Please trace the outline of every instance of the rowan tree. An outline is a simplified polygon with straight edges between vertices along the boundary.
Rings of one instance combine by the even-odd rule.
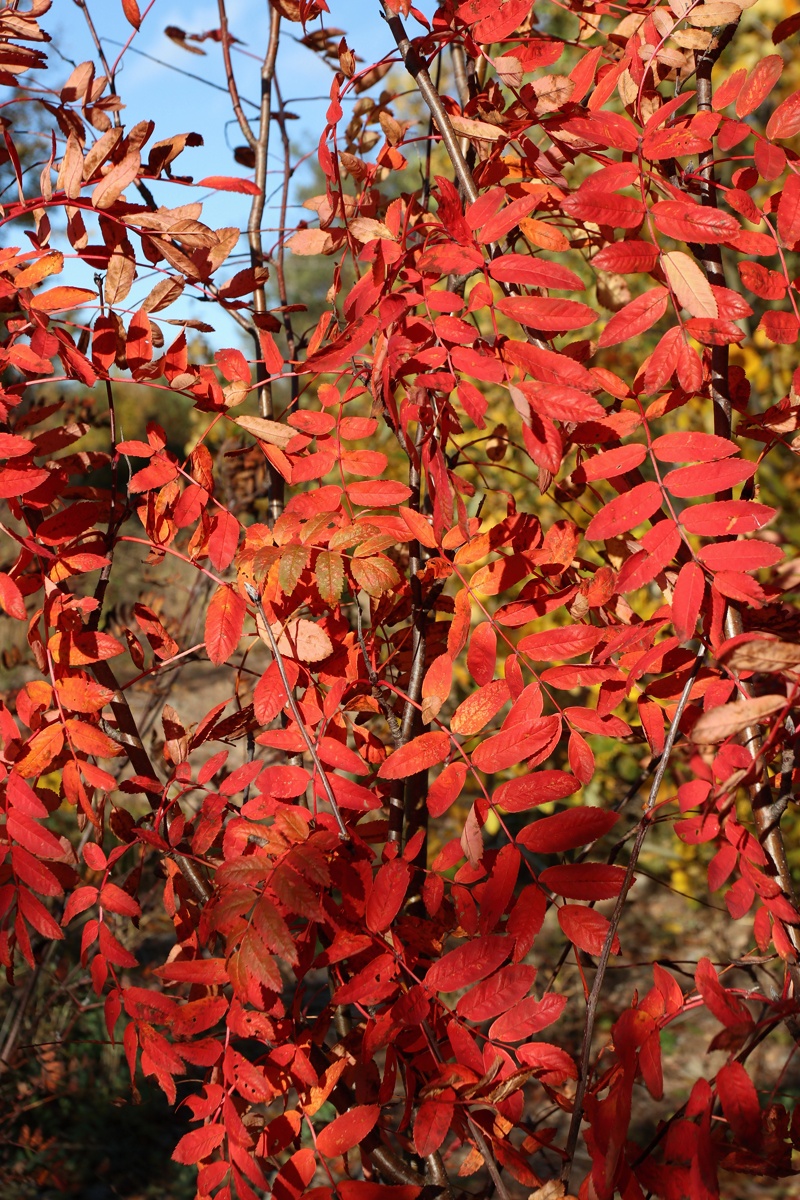
[[[191,1120],[172,1157],[197,1169],[198,1197],[389,1200],[442,1196],[700,1199],[741,1194],[731,1176],[788,1177],[800,1136],[789,1069],[798,1036],[799,918],[791,871],[800,636],[794,594],[797,397],[800,81],[793,55],[800,17],[733,1],[445,0],[431,17],[400,0],[364,12],[385,31],[385,56],[376,64],[357,58],[359,30],[335,30],[337,0],[272,0],[255,107],[240,96],[242,32],[230,30],[224,0],[214,30],[167,28],[176,56],[198,47],[221,56],[241,145],[216,174],[193,179],[190,156],[204,130],[176,133],[154,119],[126,125],[120,66],[159,7],[121,0],[131,37],[112,58],[84,0],[75,0],[98,52],[67,75],[49,40],[50,0],[0,11],[0,81],[14,90],[4,108],[0,483],[4,553],[0,598],[10,648],[0,713],[0,957],[16,992],[1,1051],[6,1071],[20,1071],[38,1042],[30,1005],[72,972],[103,1006],[104,1040],[123,1049],[132,1084],[150,1077]],[[331,66],[330,103],[315,153],[322,182],[295,222],[290,117],[280,86],[281,49],[292,37]],[[712,921],[685,953],[649,953],[640,931],[660,921],[658,855],[683,862],[689,853],[697,903],[725,912],[728,942]],[[251,208],[243,223],[213,229],[198,197],[220,192]],[[678,1063],[698,1021],[711,1054],[686,1087]],[[14,118],[22,105],[48,133],[40,163]],[[168,922],[171,943],[146,963],[140,925]],[[183,719],[178,681],[189,669],[202,716]],[[134,435],[119,423],[122,399],[154,414]],[[272,161],[281,162],[276,234],[267,234]],[[183,416],[168,438],[166,404]],[[327,271],[323,300],[306,286]]]

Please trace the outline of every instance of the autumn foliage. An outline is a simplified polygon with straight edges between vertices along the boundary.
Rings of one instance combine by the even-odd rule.
[[[800,204],[798,16],[763,15],[774,45],[736,66],[755,11],[735,0],[444,1],[430,21],[406,0],[386,2],[384,62],[360,62],[357,32],[342,37],[334,0],[273,0],[259,119],[242,110],[224,3],[216,31],[167,31],[222,57],[244,146],[216,175],[192,180],[190,153],[201,135],[127,123],[112,61],[66,68],[47,47],[50,0],[0,11],[0,82],[15,91],[4,112],[0,478],[3,543],[0,628],[27,647],[22,663],[7,662],[0,716],[0,960],[21,987],[51,942],[79,959],[134,1081],[149,1075],[192,1119],[173,1156],[196,1167],[199,1197],[406,1200],[443,1195],[713,1200],[736,1174],[790,1176],[800,1128],[779,1079],[754,1072],[752,1055],[766,1043],[791,1056],[800,1028],[800,919],[783,832],[792,826],[800,625],[794,604],[796,521],[778,502],[796,450]],[[625,974],[641,951],[625,928],[633,907],[649,903],[640,861],[652,844],[695,855],[698,898],[711,897],[748,947],[735,961],[712,939],[698,952]],[[289,34],[333,66],[330,100],[316,155],[324,186],[292,223],[287,116],[275,79]],[[139,728],[148,689],[192,661],[227,696],[189,723],[166,692],[155,742]],[[123,433],[115,411],[121,386],[177,397],[193,418],[191,443],[176,451],[160,423]],[[172,949],[142,971],[136,929],[155,910],[175,929]],[[263,235],[268,155],[287,155],[280,235]],[[672,1073],[692,1021],[715,1054],[682,1092]],[[325,279],[323,315],[304,322],[305,294],[291,294],[292,267],[314,259]],[[14,105],[36,108],[47,131],[45,161],[31,163]],[[198,195],[228,191],[245,228],[208,226]],[[202,298],[213,357],[198,355],[185,308],[187,296]],[[199,634],[175,600],[176,579],[189,580],[203,611]],[[132,40],[159,8],[121,0]],[[244,502],[223,482],[246,465],[258,482]],[[241,326],[240,343],[221,345],[209,312]],[[767,362],[775,395],[751,387],[755,362]],[[614,775],[622,748],[638,762],[633,784]],[[114,586],[128,594],[125,621],[110,616]]]

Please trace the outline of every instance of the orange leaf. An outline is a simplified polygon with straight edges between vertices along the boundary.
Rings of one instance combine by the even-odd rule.
[[[384,762],[379,771],[379,777],[385,779],[402,779],[428,769],[446,758],[450,750],[450,739],[447,733],[440,731],[435,731],[420,735],[393,752]]]

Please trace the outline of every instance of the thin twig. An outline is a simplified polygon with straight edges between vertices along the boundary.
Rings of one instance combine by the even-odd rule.
[[[114,692],[110,705],[117,722],[117,740],[123,748],[135,774],[154,780],[161,786],[161,782],[140,737],[136,721],[127,699],[121,689],[112,668],[105,659],[92,664],[91,668],[98,683]],[[176,863],[198,901],[204,905],[211,897],[211,889],[193,862],[182,854],[174,853]],[[152,797],[147,795],[152,808],[157,807]],[[170,823],[167,818],[167,830]]]
[[[453,165],[464,195],[471,204],[477,199],[478,192],[460,145],[441,98],[430,77],[427,67],[407,36],[401,17],[391,12],[386,2],[382,2],[382,11],[397,45],[406,68],[414,80],[437,126]]]
[[[114,96],[118,95],[115,84],[115,79],[108,61],[101,41],[94,25],[86,0],[72,0],[83,13],[91,37],[108,80],[110,94]],[[121,123],[120,115],[118,110],[114,110],[112,114],[112,120],[115,127],[119,127]]]
[[[357,628],[357,635],[372,691],[373,696],[379,704],[386,719],[395,748],[399,748],[403,745],[402,730],[396,714],[388,702],[384,694],[381,681],[370,660],[364,638],[362,626],[362,617],[360,605],[356,599],[355,604]]]
[[[257,138],[243,111],[242,104],[236,81],[230,52],[231,44],[225,0],[218,0],[218,9],[220,25],[220,37],[227,87],[233,109],[242,133],[248,145],[255,151],[257,145]]]
[[[577,1087],[566,1147],[562,1177],[569,1193],[574,1159],[588,1081],[593,1035],[599,1000],[614,940],[642,846],[650,824],[650,815],[656,803],[660,786],[667,769],[682,717],[705,652],[703,647],[698,653],[679,700],[666,737],[664,749],[654,777],[621,889],[617,899],[597,966],[592,988],[587,1002],[586,1019]]]
[[[495,1185],[496,1190],[501,1200],[510,1200],[509,1193],[502,1178],[496,1162],[489,1146],[481,1130],[468,1112],[466,1116],[467,1122],[477,1147],[485,1162],[490,1175]]]
[[[350,841],[350,835],[345,825],[337,802],[325,770],[322,764],[315,746],[306,728],[294,697],[293,689],[288,679],[279,649],[260,597],[255,588],[247,582],[245,588],[249,598],[256,608],[269,641],[275,663],[287,694],[289,706],[317,771],[340,830],[340,836],[343,841]]]

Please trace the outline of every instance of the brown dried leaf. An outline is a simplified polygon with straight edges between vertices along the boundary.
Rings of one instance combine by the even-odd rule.
[[[63,157],[59,167],[56,184],[57,189],[63,189],[70,199],[77,199],[80,195],[84,164],[83,154],[81,145],[75,133],[71,131],[68,137]]]
[[[709,0],[709,2],[702,4],[688,13],[686,18],[692,26],[703,28],[719,28],[735,23],[741,17],[742,5],[726,0]]]
[[[334,240],[329,232],[321,229],[307,228],[309,229],[300,230],[287,240],[285,244],[296,255],[312,255],[328,253],[334,248]]]
[[[506,136],[503,129],[487,122],[470,119],[454,114],[451,118],[451,123],[455,132],[465,137],[489,141],[496,141]]]
[[[737,671],[763,671],[767,672],[792,670],[800,664],[800,645],[793,644],[770,638],[759,638],[737,645],[729,655],[723,656],[726,665]]]
[[[716,744],[740,732],[750,725],[783,708],[787,703],[785,695],[769,694],[721,706],[701,715],[692,730],[692,740],[698,744]]]
[[[668,281],[674,292],[680,305],[689,311],[691,316],[699,318],[716,318],[719,314],[718,305],[704,271],[694,259],[682,251],[673,251],[663,255],[663,264]]]
[[[372,218],[364,217],[354,217],[348,225],[349,232],[359,241],[363,243],[378,239],[395,241],[395,237],[385,224]]]
[[[296,435],[296,430],[281,423],[250,415],[245,415],[235,418],[235,423],[258,439],[283,449]]]

